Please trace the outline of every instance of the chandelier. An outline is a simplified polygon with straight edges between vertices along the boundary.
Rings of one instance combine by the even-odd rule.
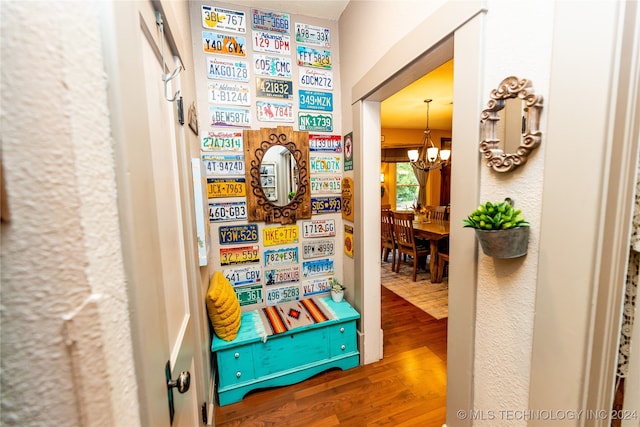
[[[416,149],[408,150],[408,156],[412,166],[416,169],[426,172],[447,164],[451,154],[451,150],[445,149],[439,150],[433,143],[430,136],[429,119],[429,106],[433,99],[427,99],[423,101],[427,104],[427,122],[422,145],[419,151]]]

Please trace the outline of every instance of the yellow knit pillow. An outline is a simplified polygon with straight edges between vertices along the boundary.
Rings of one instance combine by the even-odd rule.
[[[234,290],[227,278],[221,272],[215,271],[211,279],[206,298],[207,310],[214,329],[215,334],[220,338],[226,341],[230,341],[236,338],[241,322],[241,312],[240,305]]]

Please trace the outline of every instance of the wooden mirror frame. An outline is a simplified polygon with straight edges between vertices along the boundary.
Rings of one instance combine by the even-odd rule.
[[[279,126],[275,128],[262,128],[258,130],[244,130],[244,137],[246,172],[246,177],[249,188],[247,195],[247,215],[250,222],[262,221],[270,223],[293,224],[299,219],[311,219],[311,204],[309,170],[309,151],[308,132],[294,131],[292,127]],[[263,158],[268,150],[274,146],[283,146],[291,152],[296,164],[298,175],[297,192],[290,202],[284,206],[278,206],[268,200],[261,185],[260,170]]]
[[[491,92],[488,108],[482,111],[481,120],[483,139],[480,145],[480,150],[488,161],[487,166],[498,172],[508,172],[525,163],[531,151],[541,143],[541,132],[539,128],[539,124],[543,101],[542,96],[534,94],[530,80],[510,76],[504,79],[497,88]],[[500,119],[498,112],[505,107],[505,99],[516,98],[522,99],[524,104],[523,109],[526,124],[522,134],[520,143],[515,153],[505,153],[499,146],[500,141],[496,131],[497,123]]]

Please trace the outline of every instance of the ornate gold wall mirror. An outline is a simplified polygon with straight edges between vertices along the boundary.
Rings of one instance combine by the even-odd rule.
[[[295,223],[299,219],[311,219],[311,206],[309,173],[308,169],[309,159],[308,132],[302,132],[294,131],[292,127],[279,126],[275,128],[262,128],[258,130],[244,130],[244,136],[246,171],[246,177],[249,187],[247,198],[248,220],[287,224]]]
[[[480,145],[480,150],[488,161],[487,165],[498,172],[508,172],[525,163],[531,151],[541,143],[541,132],[539,128],[540,115],[542,108],[542,96],[534,94],[530,80],[510,76],[503,80],[498,87],[491,92],[487,110],[483,110],[481,117],[482,133],[482,141]]]

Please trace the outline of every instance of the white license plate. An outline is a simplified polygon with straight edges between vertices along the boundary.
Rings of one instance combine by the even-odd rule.
[[[330,48],[331,43],[330,38],[330,29],[302,23],[295,23],[295,38],[298,43],[308,44]]]
[[[261,269],[259,265],[253,265],[244,267],[223,269],[223,274],[229,281],[232,286],[240,286],[252,284],[260,283],[261,279]]]
[[[203,153],[201,157],[205,165],[206,174],[207,176],[218,175],[245,175],[245,168],[244,155],[222,155]]]
[[[241,57],[245,57],[247,53],[247,44],[245,36],[236,35],[207,31],[202,31],[202,41],[204,52],[211,54],[221,54]]]
[[[232,151],[237,152],[243,150],[243,133],[236,131],[210,131],[207,136],[203,136],[201,140],[201,151]]]
[[[293,103],[289,102],[284,103],[267,101],[256,101],[258,121],[267,122],[294,122],[293,111]]]
[[[223,203],[209,203],[209,221],[212,222],[224,221],[247,220],[247,215],[246,202],[227,202]]]
[[[272,286],[296,282],[299,282],[300,278],[300,265],[291,265],[293,266],[281,267],[273,269],[264,269],[265,286]]]
[[[264,267],[274,267],[298,263],[298,247],[292,247],[288,248],[273,250],[268,250],[264,252]]]
[[[207,76],[211,79],[228,80],[244,82],[249,82],[248,62],[240,60],[222,59],[222,58],[207,56]]]
[[[250,127],[251,123],[251,112],[249,108],[210,106],[209,111],[211,119],[211,126],[231,126]]]
[[[288,34],[290,31],[290,15],[285,13],[281,13],[269,11],[265,11],[258,9],[252,9],[251,12],[252,28],[256,30],[261,30]]]
[[[330,274],[334,272],[334,262],[332,258],[325,259],[321,259],[317,260],[305,261],[302,263],[303,275],[305,277],[309,277]]]
[[[300,299],[300,290],[299,286],[295,285],[296,286],[291,286],[275,288],[266,288],[266,305],[271,306],[282,303],[287,302],[295,301]]]
[[[336,235],[335,220],[331,219],[329,220],[319,220],[303,221],[303,238],[328,237],[332,237]]]
[[[341,193],[342,189],[342,181],[340,177],[335,176],[327,177],[311,176],[310,179],[311,190],[311,194],[337,194]]]
[[[250,106],[250,90],[248,85],[234,83],[216,82],[209,82],[208,85],[209,102],[227,105],[237,105]]]
[[[341,163],[342,157],[337,155],[319,155],[315,154],[315,155],[310,156],[310,169],[312,173],[341,173]]]
[[[335,245],[333,240],[323,240],[319,241],[311,241],[303,243],[303,259],[310,259],[324,257],[334,255],[335,249]]]
[[[284,55],[290,55],[291,49],[290,37],[282,34],[277,34],[260,31],[253,31],[253,47],[254,51]]]
[[[327,152],[342,153],[342,141],[340,135],[331,135],[313,134],[309,134],[309,147],[310,151]]]
[[[320,278],[304,281],[301,285],[304,297],[306,297],[323,293],[330,291],[330,283],[332,280],[332,276],[327,278]]]
[[[331,90],[333,89],[333,71],[301,67],[299,74],[299,85],[302,87]]]
[[[258,304],[263,302],[263,290],[261,285],[254,285],[252,286],[248,286],[236,288],[234,289],[238,298],[239,302],[241,306]]]
[[[332,63],[331,52],[327,50],[321,50],[306,46],[299,46],[297,48],[297,61],[298,65],[325,69],[331,69]]]
[[[253,56],[254,70],[255,74],[265,76],[291,78],[292,76],[292,63],[291,58],[287,57],[254,54]]]
[[[207,5],[202,5],[201,10],[202,24],[204,28],[211,29],[215,29],[242,33],[246,33],[246,19],[245,12],[216,7],[212,7]]]

